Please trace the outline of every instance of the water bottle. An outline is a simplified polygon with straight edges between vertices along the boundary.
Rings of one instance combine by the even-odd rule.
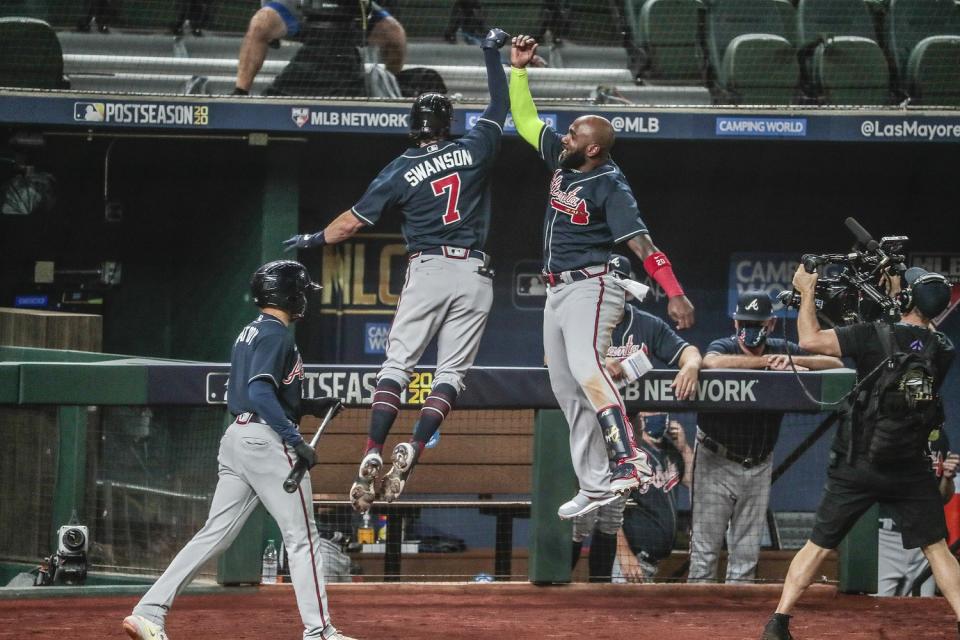
[[[261,584],[277,584],[278,555],[278,550],[273,540],[269,540],[262,558],[262,571]]]

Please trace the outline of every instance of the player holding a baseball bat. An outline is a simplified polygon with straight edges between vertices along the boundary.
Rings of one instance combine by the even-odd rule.
[[[261,502],[279,525],[288,554],[290,572],[304,628],[304,637],[326,640],[351,640],[337,631],[329,618],[320,547],[312,507],[312,489],[308,469],[316,463],[315,451],[316,437],[308,444],[299,433],[297,423],[304,412],[325,416],[317,435],[341,408],[339,399],[329,398],[301,402],[303,363],[288,325],[306,315],[308,294],[320,289],[300,263],[286,259],[265,264],[254,273],[251,282],[252,297],[262,313],[241,331],[233,346],[228,391],[228,408],[235,418],[221,440],[218,458],[219,477],[206,524],[178,554],[122,624],[124,631],[134,640],[168,640],[163,627],[167,613],[175,598],[206,562],[228,548],[255,507]]]

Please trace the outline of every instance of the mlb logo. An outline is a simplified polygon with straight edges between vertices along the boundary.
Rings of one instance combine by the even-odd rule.
[[[292,108],[292,118],[295,124],[301,129],[310,119],[310,112],[309,108],[302,107],[300,108]]]
[[[75,121],[92,122],[105,122],[105,104],[92,102],[76,102],[74,105],[74,117]]]

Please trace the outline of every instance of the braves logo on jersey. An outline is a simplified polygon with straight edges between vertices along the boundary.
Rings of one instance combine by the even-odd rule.
[[[294,382],[295,379],[299,379],[301,382],[304,378],[304,369],[302,359],[299,353],[297,353],[297,357],[291,372],[283,379],[283,385],[288,385]]]
[[[664,493],[668,493],[680,483],[681,479],[679,468],[672,460],[668,460],[665,466],[658,463],[654,463],[654,472],[649,482],[643,484],[637,489],[638,493],[643,494],[647,493],[651,487],[659,489]]]
[[[564,191],[561,186],[562,182],[562,171],[556,170],[550,185],[550,206],[560,212],[569,215],[573,225],[585,225],[589,224],[590,213],[584,199],[577,195],[583,187],[577,187],[569,191]]]

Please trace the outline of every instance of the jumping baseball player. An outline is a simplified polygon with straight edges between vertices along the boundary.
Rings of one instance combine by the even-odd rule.
[[[287,493],[282,485],[299,457],[310,466],[315,465],[315,452],[302,438],[298,429],[304,366],[288,325],[303,317],[307,309],[307,295],[320,289],[299,262],[281,260],[265,264],[254,273],[251,282],[252,299],[262,310],[258,317],[241,331],[233,346],[228,387],[228,409],[236,418],[223,435],[218,456],[219,477],[206,524],[178,554],[122,624],[124,630],[133,640],[166,640],[165,618],[176,596],[189,584],[203,565],[229,547],[256,506],[261,502],[280,527],[288,555],[290,572],[303,624],[305,639],[350,640],[333,626],[327,604],[320,544],[314,519],[310,475],[305,473],[296,493]]]
[[[600,116],[584,116],[573,122],[565,136],[559,134],[540,120],[529,89],[526,68],[535,55],[537,44],[532,37],[518,36],[513,39],[510,93],[512,114],[518,133],[538,151],[553,175],[549,187],[549,201],[546,209],[543,246],[543,276],[548,289],[544,315],[544,347],[552,388],[570,426],[570,448],[581,491],[574,498],[561,506],[557,514],[564,519],[576,517],[611,502],[639,485],[641,476],[649,476],[651,470],[643,453],[637,450],[620,394],[603,364],[603,357],[611,343],[611,332],[623,314],[625,295],[617,280],[608,273],[607,263],[614,245],[624,241],[644,262],[644,267],[669,296],[668,313],[681,329],[693,324],[693,307],[684,294],[667,257],[655,247],[640,216],[632,191],[618,166],[609,158],[615,136],[610,122]]]
[[[355,510],[367,511],[379,493],[388,503],[398,498],[421,452],[452,408],[463,385],[462,379],[474,360],[493,300],[492,275],[484,248],[490,217],[489,174],[498,151],[508,105],[508,90],[498,51],[510,37],[502,31],[493,28],[482,42],[491,101],[472,130],[459,140],[449,140],[452,105],[446,96],[426,93],[415,100],[410,117],[412,147],[384,168],[359,201],[319,233],[297,236],[285,241],[286,249],[315,247],[347,240],[363,227],[375,224],[386,210],[397,206],[405,215],[402,228],[410,254],[405,283],[389,335],[385,362],[379,373],[371,413],[367,446],[350,497]],[[400,408],[402,390],[410,383],[411,373],[434,335],[438,344],[437,365],[432,391],[424,403],[410,443],[397,444],[393,452],[393,464],[377,487],[377,479],[382,466],[382,448]]]
[[[685,341],[663,320],[640,309],[636,303],[628,301],[625,306],[623,317],[613,331],[611,344],[606,352],[605,365],[613,380],[620,380],[623,376],[621,361],[641,350],[657,363],[669,367],[678,366],[679,370],[672,384],[675,396],[680,400],[689,399],[696,387],[701,361],[700,350]],[[624,523],[624,510],[627,500],[625,496],[575,519],[573,527],[573,566],[578,561],[583,540],[591,535],[589,562],[590,566],[590,580],[594,582],[610,582],[616,554],[618,533]],[[638,443],[648,458],[653,469],[653,485],[663,476],[665,467],[658,447]],[[619,277],[633,279],[633,273],[627,256],[613,254],[608,263],[610,272]],[[660,439],[663,435],[662,429],[655,436]],[[650,491],[664,488],[653,486]]]

